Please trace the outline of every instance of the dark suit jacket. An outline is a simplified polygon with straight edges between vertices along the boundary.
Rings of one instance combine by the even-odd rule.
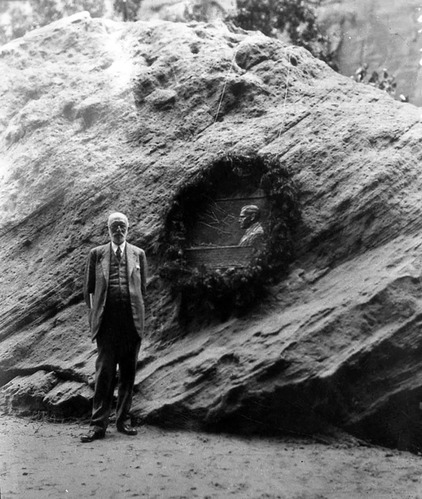
[[[92,340],[94,340],[99,331],[104,313],[107,295],[109,280],[109,276],[111,247],[111,243],[93,248],[90,252],[86,267],[84,289],[84,297],[89,309],[89,320],[92,336]],[[126,250],[128,281],[130,300],[133,319],[136,330],[141,339],[144,329],[144,321],[145,317],[144,304],[144,299],[146,291],[147,266],[145,252],[141,249],[126,242]],[[92,306],[90,297],[91,293],[93,295]]]

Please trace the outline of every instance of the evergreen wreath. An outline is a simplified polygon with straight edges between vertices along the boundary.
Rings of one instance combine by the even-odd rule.
[[[182,184],[178,190],[165,216],[164,226],[160,238],[160,251],[164,261],[160,273],[162,278],[169,282],[173,293],[181,295],[180,320],[185,321],[199,315],[212,316],[225,320],[232,314],[240,315],[251,309],[265,294],[266,285],[281,279],[293,259],[293,234],[300,219],[298,191],[286,168],[276,160],[255,155],[243,157],[226,155]],[[210,199],[239,190],[252,192],[259,187],[263,189],[269,203],[269,217],[265,223],[266,243],[264,248],[252,258],[249,264],[243,268],[210,269],[204,265],[199,268],[189,267],[184,257],[184,250],[187,246],[187,233],[197,219],[197,214],[205,209]]]

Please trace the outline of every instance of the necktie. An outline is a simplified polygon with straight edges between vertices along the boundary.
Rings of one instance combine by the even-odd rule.
[[[120,247],[118,247],[116,251],[116,256],[119,261],[121,260],[122,253]]]

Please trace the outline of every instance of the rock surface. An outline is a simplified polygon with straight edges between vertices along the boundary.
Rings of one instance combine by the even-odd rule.
[[[413,449],[421,445],[419,401],[422,397],[421,340],[421,180],[420,171],[422,126],[418,107],[396,102],[386,94],[339,75],[305,51],[255,33],[232,33],[222,26],[158,22],[125,24],[91,18],[85,14],[62,20],[2,47],[0,55],[1,87],[0,125],[2,180],[0,197],[1,283],[0,341],[1,401],[3,408],[54,412],[63,415],[88,413],[92,393],[95,351],[90,341],[82,293],[82,273],[89,248],[107,241],[105,222],[109,210],[125,211],[132,222],[129,241],[146,248],[151,268],[147,307],[147,333],[140,358],[133,409],[137,420],[166,426],[266,432],[321,432],[335,426],[384,444]],[[289,169],[300,190],[302,221],[295,234],[296,258],[286,279],[271,287],[269,296],[245,317],[182,329],[175,319],[178,307],[159,277],[160,263],[155,250],[165,213],[178,186],[228,152],[241,157],[252,153],[273,158]]]

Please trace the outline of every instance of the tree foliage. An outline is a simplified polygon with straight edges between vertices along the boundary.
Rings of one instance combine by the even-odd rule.
[[[28,31],[32,28],[33,20],[31,15],[26,12],[24,12],[18,7],[13,7],[9,13],[10,17],[10,30],[9,39],[17,38],[22,36]],[[5,41],[7,41],[8,37],[7,31],[5,31]]]
[[[29,0],[29,9],[19,6],[14,5],[8,10],[9,18],[9,22],[8,26],[1,26],[0,33],[0,42],[5,43],[15,38],[23,36],[27,32],[33,29],[44,26],[64,17],[83,11],[88,11],[92,17],[99,17],[103,15],[105,11],[105,0]]]
[[[116,13],[122,16],[123,21],[134,21],[138,20],[138,13],[142,0],[125,0],[127,1],[119,0],[114,0],[113,8]]]
[[[104,0],[29,0],[33,10],[35,23],[41,26],[43,26],[59,19],[81,11],[88,11],[92,17],[100,17],[104,14],[105,8]]]
[[[319,4],[319,1],[289,0],[237,0],[237,8],[235,12],[227,16],[226,20],[246,30],[258,30],[270,37],[280,37],[286,34],[292,43],[303,47],[310,51],[313,55],[331,64],[332,62],[328,47],[328,39],[320,32],[313,7]]]

